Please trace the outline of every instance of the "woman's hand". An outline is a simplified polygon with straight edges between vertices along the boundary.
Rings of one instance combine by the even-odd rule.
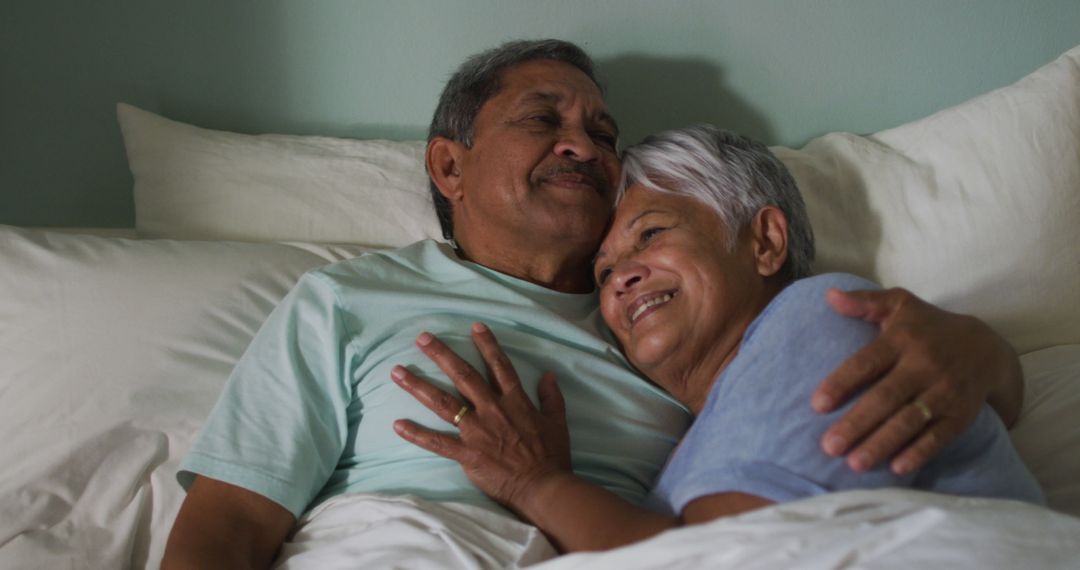
[[[539,384],[538,394],[541,405],[539,411],[528,398],[509,359],[499,346],[492,332],[480,322],[472,326],[472,337],[485,363],[492,380],[490,384],[471,366],[430,333],[422,333],[417,340],[419,348],[445,372],[466,401],[462,401],[399,366],[392,371],[393,380],[426,407],[449,423],[456,424],[460,435],[456,437],[424,428],[408,420],[397,420],[394,425],[395,431],[408,441],[432,452],[460,463],[469,479],[493,499],[520,513],[530,488],[546,478],[570,472],[570,449],[564,402],[553,373],[546,373]]]
[[[839,314],[880,324],[879,337],[850,358],[820,384],[810,402],[818,412],[829,412],[843,403],[860,387],[880,378],[823,436],[821,445],[828,454],[836,456],[847,453],[849,467],[861,472],[892,456],[891,469],[901,475],[912,472],[930,460],[972,423],[987,398],[1008,426],[1019,413],[1023,389],[1022,374],[1016,354],[1004,340],[978,319],[938,309],[901,288],[881,291],[829,292],[826,300]]]

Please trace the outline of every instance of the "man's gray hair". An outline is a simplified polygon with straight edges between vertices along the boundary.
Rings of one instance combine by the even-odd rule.
[[[547,39],[509,42],[475,55],[466,60],[449,79],[441,95],[429,128],[428,142],[437,137],[444,137],[461,143],[467,148],[472,148],[475,119],[484,103],[497,94],[501,88],[501,73],[511,67],[534,60],[552,60],[566,63],[580,70],[599,86],[591,58],[578,46],[562,40]],[[444,237],[453,240],[452,207],[431,179],[430,189]]]
[[[647,137],[644,141],[625,150],[617,200],[621,200],[627,189],[635,183],[654,191],[689,196],[712,208],[721,218],[727,229],[727,250],[732,250],[742,229],[750,224],[754,216],[764,206],[775,206],[783,212],[788,222],[788,257],[778,275],[786,282],[810,275],[814,254],[814,239],[803,199],[793,178],[783,163],[763,144],[732,132],[709,125],[700,125],[688,128],[668,131]]]

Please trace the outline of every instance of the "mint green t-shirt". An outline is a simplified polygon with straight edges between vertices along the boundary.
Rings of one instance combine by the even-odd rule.
[[[392,430],[393,421],[405,418],[448,433],[455,430],[391,381],[390,371],[398,363],[456,394],[446,376],[414,345],[418,333],[431,331],[481,371],[485,369],[468,333],[473,322],[482,321],[490,327],[514,364],[527,392],[536,404],[536,386],[544,370],[554,370],[566,401],[575,473],[636,503],[645,498],[660,468],[692,419],[681,404],[634,373],[609,336],[601,318],[595,294],[562,294],[457,258],[448,246],[427,240],[396,251],[371,253],[309,272],[276,307],[242,356],[179,472],[178,481],[187,488],[195,473],[245,488],[281,504],[297,517],[320,501],[347,492],[412,494],[431,500],[467,502],[498,510],[466,477],[459,465],[406,442]]]

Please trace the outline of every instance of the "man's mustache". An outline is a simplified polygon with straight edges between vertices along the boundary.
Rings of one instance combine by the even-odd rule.
[[[552,167],[542,173],[537,179],[543,181],[553,177],[565,174],[573,174],[585,177],[589,180],[592,185],[603,192],[610,190],[610,181],[605,170],[597,164],[593,162],[565,162]]]

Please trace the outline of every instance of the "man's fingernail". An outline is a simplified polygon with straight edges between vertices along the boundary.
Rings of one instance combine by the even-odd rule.
[[[871,459],[868,452],[863,451],[854,453],[850,458],[850,464],[853,469],[860,472],[867,470],[870,467]]]
[[[840,456],[846,448],[846,441],[841,436],[831,435],[824,440],[824,448],[827,453],[833,456]]]
[[[472,326],[472,331],[478,333],[482,333],[487,331],[489,327],[480,322],[475,322]]]
[[[391,377],[395,380],[400,381],[404,379],[405,375],[405,369],[400,365],[398,365],[393,367],[391,371]]]
[[[427,332],[422,332],[417,338],[417,343],[422,346],[426,346],[431,343],[434,337],[431,333]]]
[[[816,394],[812,397],[811,404],[814,409],[819,412],[825,412],[831,409],[833,401],[831,397],[825,394]]]

